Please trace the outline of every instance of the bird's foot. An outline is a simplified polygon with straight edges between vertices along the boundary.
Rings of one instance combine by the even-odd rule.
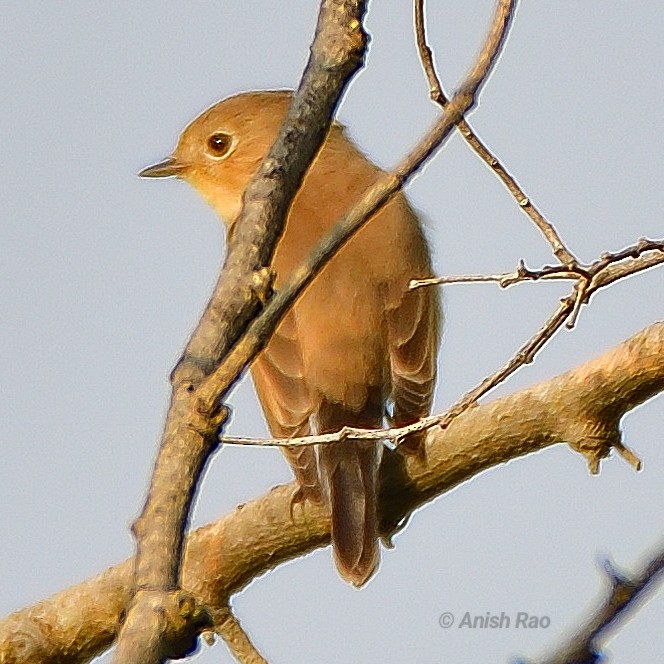
[[[298,505],[303,508],[303,503],[308,500],[316,503],[320,503],[322,499],[318,490],[314,487],[299,485],[294,491],[291,497],[289,511],[291,520],[294,520],[294,514],[295,506]]]

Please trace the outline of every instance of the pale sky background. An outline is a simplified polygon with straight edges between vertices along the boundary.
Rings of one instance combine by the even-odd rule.
[[[215,100],[245,89],[296,86],[308,54],[318,3],[311,1],[84,2],[8,1],[0,9],[0,341],[1,345],[0,614],[5,615],[103,570],[134,552],[128,528],[143,502],[169,394],[168,376],[210,294],[224,251],[222,230],[211,209],[186,185],[173,181],[141,181],[135,173],[169,154],[183,126]],[[358,593],[338,580],[327,548],[279,568],[234,597],[235,612],[269,662],[499,662],[549,651],[596,600],[602,583],[597,560],[607,554],[629,571],[662,539],[664,401],[659,397],[628,415],[623,424],[626,440],[645,461],[640,474],[615,457],[603,462],[600,477],[590,477],[583,458],[561,445],[484,473],[417,512],[370,584]],[[662,234],[662,79],[664,5],[643,0],[563,2],[522,2],[505,51],[470,121],[582,259]],[[457,135],[408,190],[413,203],[426,215],[438,270],[446,274],[510,271],[522,257],[532,268],[552,260],[547,245],[500,184]],[[410,1],[375,0],[366,23],[373,38],[366,65],[347,93],[339,116],[361,146],[379,163],[389,167],[421,136],[436,114],[415,54]],[[559,285],[537,284],[501,291],[493,285],[456,286],[445,289],[446,322],[436,407],[439,411],[506,360],[546,319],[566,290]],[[536,361],[499,390],[501,395],[555,375],[597,355],[663,316],[663,269],[631,278],[596,296],[573,332],[558,335]],[[225,448],[215,457],[203,484],[194,517],[195,526],[208,522],[292,476],[278,450]],[[494,2],[429,2],[429,35],[448,89],[465,73],[481,42]],[[614,662],[657,661],[664,646],[664,595],[659,594],[608,645]],[[443,630],[437,620],[446,611],[461,615],[523,611],[551,618],[549,629]],[[266,429],[247,380],[233,395],[233,432],[261,436]],[[198,653],[198,662],[232,662],[223,643]]]

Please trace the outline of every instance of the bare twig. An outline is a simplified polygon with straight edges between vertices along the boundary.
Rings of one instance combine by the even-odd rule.
[[[604,661],[601,651],[602,641],[609,637],[609,632],[617,627],[618,623],[625,620],[647,600],[649,594],[653,592],[655,584],[659,582],[664,568],[664,549],[660,549],[644,566],[640,573],[631,578],[619,573],[608,560],[603,564],[609,583],[609,593],[577,632],[567,640],[566,644],[551,656],[537,660],[538,664],[568,664],[572,662],[576,664],[593,663]]]
[[[530,362],[548,339],[560,328],[572,311],[574,298],[570,297],[563,299],[558,309],[540,329],[506,364],[467,393],[444,413],[423,418],[412,424],[401,427],[369,430],[350,427],[344,427],[338,432],[327,434],[288,438],[256,438],[225,436],[221,438],[222,443],[238,445],[286,446],[291,447],[336,443],[351,438],[355,440],[390,440],[398,442],[410,435],[437,426],[444,428],[492,389],[502,382],[520,367]]]
[[[424,287],[462,283],[497,283],[502,289],[520,283],[547,280],[567,280],[580,278],[578,272],[571,270],[563,265],[545,266],[537,270],[530,270],[521,259],[515,271],[511,272],[489,275],[480,274],[476,275],[462,275],[411,280],[409,287],[413,290]]]
[[[619,263],[626,260],[631,260],[630,269],[625,269],[620,272],[623,277],[627,276],[664,262],[664,252],[660,249],[661,241],[642,240],[633,246],[614,254],[606,253],[589,266],[575,266],[573,270],[576,274],[576,282],[572,293],[561,300],[557,309],[535,335],[528,340],[506,364],[467,393],[439,418],[436,424],[445,427],[456,417],[505,380],[522,366],[532,362],[535,356],[564,324],[569,328],[573,327],[581,306],[587,303],[594,292],[617,279],[608,280],[602,275],[615,266],[612,261]],[[626,460],[635,465],[637,461],[626,455]],[[591,464],[590,472],[597,473],[597,467]],[[647,256],[652,252],[654,256]],[[563,267],[563,272],[568,269]]]
[[[555,255],[562,264],[570,267],[576,265],[578,261],[566,246],[553,226],[541,213],[506,169],[470,127],[465,118],[461,118],[457,125],[458,129],[469,144],[478,155],[500,179],[515,199],[519,205],[541,232],[549,243]],[[424,0],[415,0],[415,21],[417,44],[421,62],[429,85],[431,99],[444,108],[448,102],[433,63],[433,54],[426,40],[426,35],[424,11]]]
[[[538,271],[530,271],[521,263],[514,274],[462,277],[450,278],[460,281],[497,281],[503,286],[524,281],[550,278],[583,280],[587,284],[581,296],[574,290],[566,297],[562,299],[557,309],[537,332],[517,352],[505,365],[483,380],[443,414],[430,416],[404,427],[371,430],[346,427],[336,433],[287,439],[269,438],[270,439],[223,436],[222,443],[241,445],[294,446],[335,443],[350,438],[361,440],[386,440],[399,441],[411,434],[437,425],[445,427],[455,418],[524,365],[530,363],[545,344],[572,316],[579,301],[586,303],[594,292],[616,281],[664,262],[664,242],[660,240],[642,240],[616,253],[605,253],[590,265],[572,272],[563,266],[547,266]],[[413,288],[441,282],[437,279],[412,282]],[[637,463],[626,454],[626,459],[633,465]]]
[[[447,103],[447,99],[442,89],[441,83],[437,75],[433,61],[433,52],[427,42],[426,35],[424,8],[424,0],[415,0],[414,7],[416,36],[416,40],[421,62],[429,85],[430,98],[436,103],[442,107]]]

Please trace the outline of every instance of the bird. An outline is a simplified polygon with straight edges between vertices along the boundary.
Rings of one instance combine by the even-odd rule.
[[[398,192],[328,263],[292,307],[250,367],[254,383],[271,434],[279,439],[336,432],[345,426],[373,429],[411,424],[430,413],[436,377],[441,320],[439,297],[433,288],[409,290],[410,279],[432,277],[431,254],[421,221],[402,192]],[[174,176],[193,186],[224,221],[230,238],[241,210],[243,193],[274,141],[294,95],[290,90],[245,91],[220,101],[203,112],[184,129],[170,158],[140,171],[139,176],[157,178]],[[344,439],[336,443],[282,448],[298,483],[297,499],[324,503],[329,509],[334,560],[341,578],[359,588],[374,574],[380,559],[378,516],[378,472],[382,453],[391,453],[381,441]],[[334,122],[294,198],[272,260],[276,291],[328,231],[384,172],[363,154],[340,123]],[[396,449],[398,453],[424,455],[424,434],[414,434]]]

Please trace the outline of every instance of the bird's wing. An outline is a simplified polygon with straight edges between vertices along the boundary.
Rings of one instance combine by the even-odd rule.
[[[294,316],[291,312],[284,319],[262,352],[258,355],[251,368],[255,386],[269,427],[273,436],[283,438],[304,436],[310,433],[310,419],[313,409],[312,395],[304,378],[302,358],[297,332],[297,324]],[[316,457],[312,445],[299,447],[283,447],[282,450],[291,465],[302,490],[302,496],[317,499],[320,495]]]
[[[388,329],[388,340],[392,385],[392,411],[390,419],[391,426],[404,426],[414,422],[430,413],[436,376],[441,317],[439,297],[435,288],[422,288],[404,293],[386,306],[386,317]],[[423,436],[413,435],[402,444],[406,450],[421,452]]]

